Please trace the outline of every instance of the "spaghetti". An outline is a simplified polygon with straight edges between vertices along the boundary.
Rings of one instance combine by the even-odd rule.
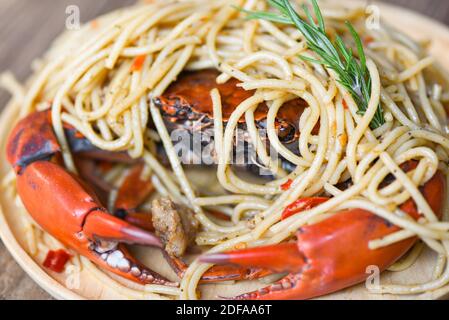
[[[131,157],[144,159],[157,191],[191,208],[202,227],[196,243],[212,246],[209,252],[228,251],[243,243],[247,247],[279,243],[293,236],[297,229],[342,209],[363,208],[401,228],[398,232],[382,239],[372,239],[371,249],[383,247],[416,236],[439,255],[434,279],[419,285],[383,285],[379,293],[415,294],[438,289],[449,284],[449,233],[447,200],[443,221],[437,217],[418,189],[440,170],[449,181],[449,131],[447,111],[444,106],[449,94],[449,75],[439,68],[417,43],[385,25],[373,30],[366,29],[364,11],[321,3],[329,33],[340,33],[345,40],[349,36],[343,24],[349,19],[365,42],[371,94],[366,111],[362,116],[353,98],[329,69],[298,56],[315,57],[301,33],[291,26],[265,21],[245,20],[245,13],[235,10],[236,6],[248,10],[268,10],[266,2],[261,0],[191,0],[187,1],[155,1],[148,4],[140,4],[99,17],[94,24],[86,24],[80,30],[64,33],[39,63],[38,69],[25,86],[18,85],[9,74],[1,78],[3,85],[12,92],[21,117],[35,110],[51,108],[53,126],[61,146],[66,167],[73,172],[77,172],[63,128],[63,122],[74,127],[98,148],[109,151],[127,151]],[[178,156],[163,118],[152,98],[162,95],[182,71],[215,68],[221,72],[216,83],[224,83],[232,78],[238,79],[245,90],[256,90],[253,95],[237,106],[224,126],[220,93],[216,88],[210,92],[213,108],[215,147],[219,151],[216,173],[223,194],[210,195],[192,185]],[[274,181],[254,183],[234,172],[231,161],[235,133],[242,118],[246,120],[248,133],[262,165],[275,173]],[[112,281],[114,289],[133,298],[151,298],[158,294],[196,300],[199,279],[212,265],[195,261],[186,269],[179,288],[163,289],[153,286],[129,288],[126,284]],[[299,119],[300,135],[296,154],[283,145],[276,134],[275,119],[282,105],[298,96],[309,105]],[[266,123],[270,147],[296,167],[291,173],[284,172],[278,161],[273,161],[260,138],[255,123],[254,112],[262,102],[269,107]],[[299,198],[325,194],[333,195],[328,202],[282,220],[283,209]],[[29,230],[30,254],[48,247],[45,236],[30,219],[25,219]],[[418,222],[400,213],[399,206],[409,199],[413,199],[423,216]],[[171,171],[160,164],[154,152],[154,145],[161,140],[171,166]],[[420,245],[391,270],[404,270],[419,257]],[[225,223],[213,219],[206,211],[211,207],[230,214],[231,220]],[[384,111],[385,123],[375,129],[369,127],[380,103]],[[416,169],[405,173],[400,166],[410,160],[418,162]],[[75,262],[94,273],[99,271],[84,258]],[[382,181],[390,174],[396,181],[382,188]],[[342,191],[339,184],[350,179],[354,184]],[[12,175],[3,183],[10,186],[15,182]],[[157,132],[147,127],[150,118]],[[292,183],[288,189],[281,188],[289,179]],[[104,283],[103,275],[96,275]]]

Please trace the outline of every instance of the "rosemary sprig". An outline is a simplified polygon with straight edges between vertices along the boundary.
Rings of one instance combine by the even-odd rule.
[[[315,20],[306,4],[302,6],[308,21],[304,20],[295,10],[288,0],[268,0],[268,3],[279,11],[279,13],[258,11],[248,11],[242,10],[248,14],[248,19],[263,19],[278,23],[294,25],[302,33],[306,40],[309,49],[316,53],[321,58],[318,60],[303,56],[301,58],[308,61],[321,64],[333,70],[337,74],[339,83],[346,88],[353,98],[359,109],[358,114],[364,115],[367,109],[371,93],[371,79],[366,64],[366,58],[362,42],[358,34],[350,22],[345,22],[354,40],[358,54],[358,59],[354,57],[352,48],[346,46],[343,40],[340,36],[336,36],[334,43],[327,37],[323,16],[316,0],[311,0],[314,10]],[[380,104],[370,124],[371,129],[376,129],[385,123],[383,111]]]

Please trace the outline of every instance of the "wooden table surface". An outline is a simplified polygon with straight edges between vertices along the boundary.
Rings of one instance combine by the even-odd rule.
[[[119,7],[134,3],[134,0],[11,0],[0,0],[0,71],[11,70],[22,81],[30,74],[30,64],[33,59],[43,54],[50,43],[63,29],[65,25],[67,5],[79,5],[81,20],[88,21],[98,15]],[[0,299],[52,299],[49,295],[41,289],[27,276],[15,262],[0,240]],[[445,0],[385,0],[385,2],[396,4],[419,12],[434,18],[449,25],[449,1]],[[5,91],[0,91],[0,109],[5,105],[9,98]]]

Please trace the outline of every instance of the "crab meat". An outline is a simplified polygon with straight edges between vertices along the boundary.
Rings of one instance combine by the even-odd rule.
[[[152,210],[153,224],[157,234],[161,239],[165,245],[165,250],[170,256],[177,257],[182,257],[184,254],[189,244],[193,242],[200,223],[194,218],[193,212],[189,209],[176,204],[168,198],[153,199],[152,206]]]

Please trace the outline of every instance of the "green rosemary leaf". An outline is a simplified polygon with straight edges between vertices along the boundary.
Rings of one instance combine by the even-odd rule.
[[[257,12],[246,10],[242,8],[238,7],[234,7],[238,10],[242,12],[247,14],[246,19],[251,20],[256,20],[261,19],[270,21],[283,24],[291,24],[291,20],[289,18],[285,18],[281,16],[279,16],[279,14],[268,12]]]
[[[298,56],[303,60],[306,61],[316,64],[321,64],[319,65],[323,64],[323,61],[309,57],[307,56],[302,55]]]
[[[358,52],[361,66],[362,71],[365,72],[366,70],[366,57],[364,51],[362,42],[358,34],[350,22],[346,22],[346,24],[352,35],[352,36],[354,39]]]
[[[303,5],[303,9],[309,21],[310,25],[314,26],[316,28],[318,27],[311,13],[306,5]]]
[[[358,113],[362,115],[367,111],[371,93],[371,80],[366,63],[366,58],[362,42],[358,34],[352,25],[348,21],[346,24],[350,32],[356,47],[358,58],[355,57],[351,47],[348,47],[340,36],[337,36],[334,42],[330,39],[326,33],[324,20],[318,4],[316,0],[311,0],[315,17],[315,19],[307,6],[303,6],[304,13],[308,21],[304,20],[295,10],[289,0],[268,0],[268,4],[279,11],[279,13],[241,10],[248,13],[248,19],[262,19],[280,23],[293,25],[301,32],[305,39],[309,49],[317,54],[321,58],[319,59],[301,56],[301,59],[314,63],[319,63],[334,71],[338,77],[338,81],[348,92],[353,98],[359,109]],[[385,123],[383,111],[380,104],[370,125],[373,129],[377,128]]]
[[[312,2],[316,18],[317,18],[318,23],[320,27],[320,29],[324,34],[325,32],[325,27],[324,20],[322,16],[321,11],[316,1],[314,1]]]
[[[282,14],[286,15],[285,7],[282,4],[280,0],[268,0],[269,5],[270,5],[275,8],[279,10]]]

